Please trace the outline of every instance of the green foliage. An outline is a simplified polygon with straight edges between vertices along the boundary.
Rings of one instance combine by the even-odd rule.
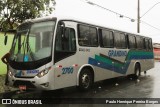
[[[49,14],[54,10],[55,1],[53,0],[0,0],[0,17],[1,17],[0,21],[0,25],[4,30],[7,29],[13,29],[13,25],[17,25],[18,23],[22,23],[23,21],[27,19],[31,19],[42,16]]]

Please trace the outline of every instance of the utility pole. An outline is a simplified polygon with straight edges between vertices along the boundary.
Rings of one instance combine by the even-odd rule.
[[[138,7],[137,12],[138,10],[137,15],[137,33],[140,33],[140,0],[138,0]]]

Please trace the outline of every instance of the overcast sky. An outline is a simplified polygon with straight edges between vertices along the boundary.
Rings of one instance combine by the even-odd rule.
[[[105,25],[109,27],[115,28],[131,32],[137,32],[137,21],[133,22],[126,18],[121,18],[117,15],[108,11],[105,10],[99,7],[91,5],[85,2],[85,0],[56,0],[56,7],[54,13],[55,14],[67,16],[72,16],[77,18],[82,19],[88,20],[96,23]],[[122,14],[131,18],[136,19],[137,19],[137,1],[139,0],[88,0],[90,1],[106,8]],[[158,28],[158,30],[145,24],[146,23],[141,22],[140,31],[143,34],[153,38],[153,42],[157,42],[160,43],[160,3],[159,3],[143,17],[140,19],[142,20],[157,28]],[[160,2],[160,0],[140,0],[140,16],[141,16],[150,8],[157,3]]]

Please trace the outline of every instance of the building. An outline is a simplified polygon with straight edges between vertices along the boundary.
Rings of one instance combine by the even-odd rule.
[[[154,52],[154,56],[155,60],[160,61],[160,43],[153,43]]]

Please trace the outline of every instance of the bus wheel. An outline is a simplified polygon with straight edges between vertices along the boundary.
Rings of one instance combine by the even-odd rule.
[[[138,79],[141,73],[140,69],[140,65],[138,64],[136,64],[135,69],[135,74],[134,74],[136,79]]]
[[[93,78],[90,70],[88,69],[83,69],[80,74],[79,79],[79,87],[78,88],[82,91],[86,91],[90,89],[93,83]]]
[[[147,73],[147,71],[144,71],[145,76]]]

